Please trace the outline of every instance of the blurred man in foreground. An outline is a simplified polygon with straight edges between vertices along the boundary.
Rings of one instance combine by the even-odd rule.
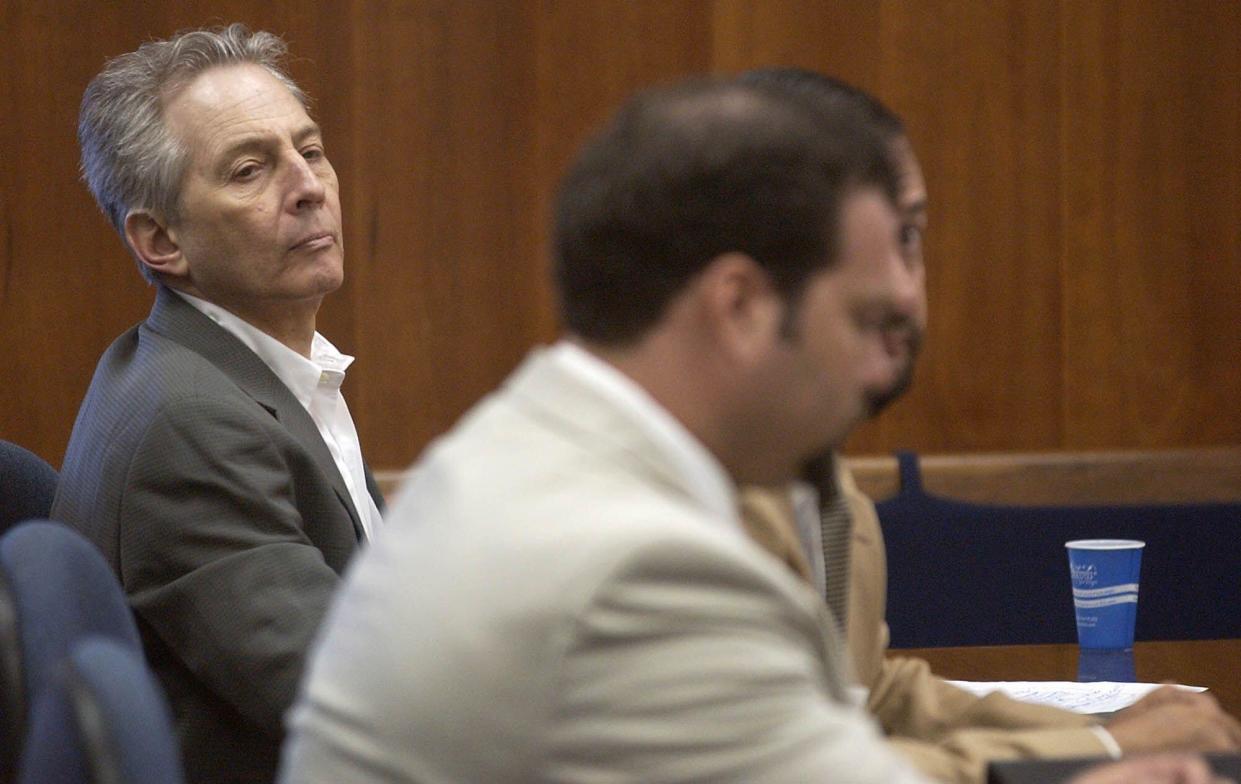
[[[1101,726],[1093,717],[1011,700],[997,693],[980,699],[933,675],[923,660],[887,656],[888,629],[883,617],[887,585],[883,538],[873,503],[860,492],[843,464],[831,456],[811,461],[807,478],[814,487],[796,486],[792,492],[749,490],[743,494],[743,516],[754,538],[797,571],[827,599],[837,623],[845,628],[851,663],[861,685],[868,689],[868,706],[894,746],[935,779],[964,782],[983,782],[988,760],[1037,757],[1096,756],[1173,749],[1216,751],[1235,750],[1241,739],[1241,728],[1207,696],[1168,688],[1155,693]],[[885,346],[897,369],[891,385],[871,393],[869,412],[875,415],[909,388],[927,317],[922,241],[926,226],[927,193],[920,167],[900,119],[872,96],[831,78],[799,69],[764,69],[743,74],[742,81],[787,91],[828,116],[844,113],[862,118],[886,143],[900,179],[897,203],[900,215],[902,254],[919,292],[908,320],[887,325]],[[832,536],[832,512],[843,516],[844,536]]]
[[[279,66],[286,49],[280,38],[236,25],[223,29],[191,31],[113,59],[89,85],[82,103],[79,133],[86,182],[157,293],[149,319],[120,336],[101,359],[74,426],[52,512],[96,542],[116,570],[133,607],[149,661],[171,699],[190,782],[270,782],[275,776],[284,712],[292,700],[305,654],[347,561],[379,523],[378,495],[361,455],[355,428],[339,389],[350,361],[315,330],[318,306],[343,280],[343,252],[338,184],[318,127],[306,112],[306,98]]]
[[[745,536],[736,512],[735,482],[787,482],[806,458],[838,442],[865,410],[869,393],[894,381],[882,325],[911,316],[919,289],[900,255],[894,176],[881,142],[846,116],[826,135],[813,113],[782,97],[734,83],[704,82],[641,94],[587,147],[564,181],[557,207],[556,267],[567,340],[534,353],[506,383],[429,450],[392,512],[385,537],[359,561],[334,607],[292,720],[282,777],[287,782],[603,781],[898,782],[921,779],[885,745],[870,720],[849,699],[836,636],[819,598]]]

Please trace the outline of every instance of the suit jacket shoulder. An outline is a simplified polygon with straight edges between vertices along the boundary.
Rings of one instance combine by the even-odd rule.
[[[99,546],[118,574],[138,620],[148,659],[170,696],[191,782],[251,773],[272,778],[282,731],[281,716],[292,700],[304,656],[343,570],[357,546],[355,515],[331,456],[307,413],[265,365],[237,339],[175,295],[161,289],[149,320],[118,338],[101,359],[73,429],[52,514],[80,530]]]

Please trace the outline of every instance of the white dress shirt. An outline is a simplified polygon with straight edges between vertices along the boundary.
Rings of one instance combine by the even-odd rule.
[[[241,341],[265,363],[308,412],[321,434],[346,485],[368,540],[374,537],[381,521],[381,515],[366,486],[363,459],[355,426],[340,390],[346,370],[355,358],[342,353],[316,330],[312,340],[311,357],[307,358],[230,312],[210,302],[178,291],[178,295]]]
[[[826,565],[822,542],[822,535],[819,505],[819,495],[816,489],[805,481],[796,481],[792,485],[790,498],[799,539],[810,568],[814,586],[818,594],[822,596],[826,590]]]

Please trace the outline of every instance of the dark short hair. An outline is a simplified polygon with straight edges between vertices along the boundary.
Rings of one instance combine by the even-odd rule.
[[[899,116],[873,95],[839,79],[806,69],[793,67],[769,67],[750,70],[741,74],[738,79],[741,83],[766,88],[782,89],[806,102],[817,110],[829,115],[852,115],[868,125],[888,143],[906,135],[905,125]]]
[[[769,274],[777,290],[794,307],[810,276],[834,264],[838,253],[839,211],[845,196],[857,187],[876,186],[894,203],[898,182],[881,137],[851,113],[829,119],[778,89],[717,79],[696,80],[640,93],[629,101],[583,150],[562,182],[555,208],[554,266],[563,326],[585,339],[604,345],[623,345],[640,339],[661,318],[668,304],[714,259],[730,251],[747,254]]]

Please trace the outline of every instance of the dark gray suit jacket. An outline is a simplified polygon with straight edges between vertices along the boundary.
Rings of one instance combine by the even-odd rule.
[[[346,486],[312,419],[288,389],[248,347],[175,294],[161,287],[149,319],[119,337],[102,357],[75,423],[51,516],[72,525],[99,546],[117,572],[136,615],[149,662],[161,680],[172,703],[190,782],[272,781],[283,736],[282,718],[293,699],[306,653],[347,562],[358,547],[361,527]],[[368,472],[368,489],[379,504],[379,494]]]

